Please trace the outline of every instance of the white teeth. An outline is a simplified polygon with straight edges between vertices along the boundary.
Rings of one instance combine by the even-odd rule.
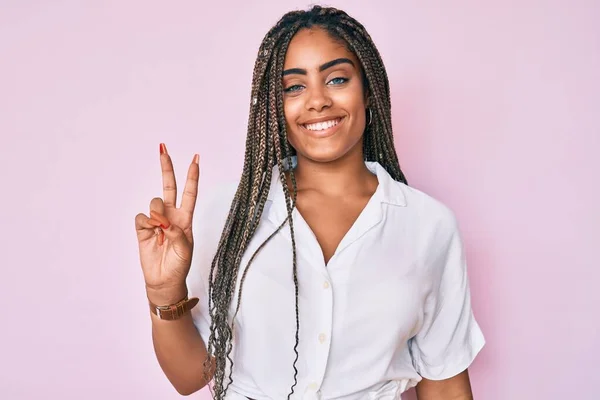
[[[314,131],[318,131],[327,129],[338,124],[340,120],[341,119],[334,119],[336,120],[331,120],[312,124],[308,124],[304,125],[308,130]]]

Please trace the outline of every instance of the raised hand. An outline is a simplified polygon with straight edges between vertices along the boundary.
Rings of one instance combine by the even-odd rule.
[[[172,162],[165,145],[160,143],[160,160],[162,173],[163,193],[163,198],[158,197],[151,200],[150,205],[150,217],[143,213],[136,215],[135,224],[139,247],[140,259],[149,300],[158,305],[165,305],[172,304],[182,299],[187,293],[185,281],[190,268],[193,250],[193,242],[192,221],[197,197],[199,173],[199,156],[195,155],[189,168],[180,208],[176,208],[177,194],[176,181]]]

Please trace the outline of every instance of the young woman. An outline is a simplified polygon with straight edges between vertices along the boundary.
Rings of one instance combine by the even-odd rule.
[[[416,385],[419,400],[472,399],[467,369],[485,342],[472,313],[463,248],[453,213],[440,202],[407,185],[393,145],[389,83],[381,57],[364,27],[341,10],[317,7],[288,13],[267,33],[260,47],[254,71],[245,157],[241,181],[203,201],[192,226],[198,188],[199,163],[197,154],[190,167],[180,209],[175,207],[177,191],[172,163],[164,144],[160,144],[164,197],[151,200],[149,217],[140,213],[136,218],[141,262],[150,303],[154,349],[164,373],[181,394],[191,394],[213,380],[214,399],[399,399],[402,392]]]

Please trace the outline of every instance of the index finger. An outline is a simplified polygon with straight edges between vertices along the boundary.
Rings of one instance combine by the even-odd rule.
[[[176,207],[177,189],[176,181],[172,161],[163,142],[160,145],[160,159],[162,175],[163,191],[163,199],[165,207]]]
[[[195,207],[197,196],[198,191],[199,169],[199,155],[195,153],[193,161],[189,168],[182,198],[181,208],[193,215]]]

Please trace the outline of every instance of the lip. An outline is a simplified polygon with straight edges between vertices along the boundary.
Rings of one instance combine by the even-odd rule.
[[[337,119],[342,119],[346,116],[340,115],[332,115],[328,116],[325,116],[308,120],[303,121],[298,124],[303,125],[304,125],[322,122]]]
[[[325,138],[331,136],[337,132],[340,127],[345,121],[347,117],[334,117],[330,116],[328,117],[324,117],[310,120],[303,123],[299,125],[302,131],[308,135],[317,138]],[[340,119],[337,125],[331,127],[324,130],[314,131],[310,130],[305,127],[306,124],[311,124],[326,121],[332,120],[333,119]]]

